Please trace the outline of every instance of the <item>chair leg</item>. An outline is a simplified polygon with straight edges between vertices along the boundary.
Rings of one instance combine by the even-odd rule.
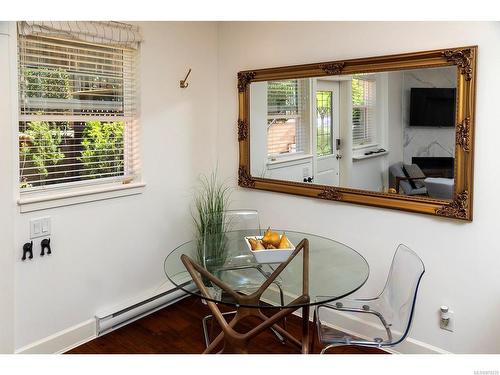
[[[210,315],[205,316],[202,320],[203,331],[205,343],[207,348],[208,348],[211,342],[210,340],[212,336],[213,332],[213,328],[214,324],[213,315],[209,314]],[[236,311],[232,311],[228,312],[222,313],[223,316],[236,314]],[[207,321],[211,319],[211,327],[210,332],[208,332]]]
[[[277,331],[272,327],[270,329],[282,344],[285,344],[286,339],[285,338],[284,336],[283,336]]]
[[[278,285],[280,296],[280,300],[281,306],[284,306],[284,295],[283,290],[280,285]],[[286,331],[286,327],[287,317],[284,317],[283,322],[283,327]],[[283,342],[284,344],[284,341]]]
[[[282,288],[279,282],[274,281],[273,283],[278,287],[279,291],[280,298],[280,302],[281,306],[284,306],[284,293]],[[280,341],[284,344],[285,344],[286,338],[277,332],[275,329],[271,328],[272,330]],[[266,278],[270,275],[264,271],[260,266],[256,269]],[[286,325],[287,317],[283,317],[283,328],[286,332]],[[275,270],[272,266],[268,266],[274,271]]]
[[[321,350],[320,354],[325,354],[326,351],[332,348],[337,347],[343,346],[346,344],[330,344],[326,346]]]
[[[211,323],[210,324],[210,330],[208,338],[208,341],[206,338],[206,341],[210,342],[211,338],[213,337],[214,331],[214,321],[213,316],[211,320],[210,318]],[[208,345],[207,346],[208,348]]]
[[[314,310],[313,319],[314,330],[312,335],[311,352],[314,352],[315,343],[315,339],[317,335],[319,342],[320,340],[320,344],[322,344],[320,337],[320,331],[319,333],[320,328],[319,311],[320,306],[316,306]],[[344,346],[347,344],[340,343],[336,343],[334,344],[329,344],[322,348],[320,352],[320,354],[325,354],[329,349],[342,346]]]
[[[282,335],[275,329],[272,326],[270,329],[282,344],[285,344],[286,342],[286,338]],[[279,284],[275,284],[278,286],[280,294],[280,300],[281,306],[284,306],[284,294],[282,289],[280,285],[279,287]],[[286,332],[286,321],[287,317],[284,317],[282,322],[283,328]]]
[[[204,338],[207,349],[210,344],[210,336],[207,327],[207,320],[212,318],[212,315],[207,315],[202,319],[202,323]]]

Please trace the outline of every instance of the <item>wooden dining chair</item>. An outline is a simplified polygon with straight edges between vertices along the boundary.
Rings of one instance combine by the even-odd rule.
[[[320,342],[323,346],[321,354],[334,347],[350,345],[381,348],[394,346],[402,342],[408,336],[414,313],[417,295],[421,279],[426,270],[420,257],[405,245],[400,244],[395,252],[385,286],[381,293],[373,298],[345,298],[329,304],[321,304],[316,306],[313,317],[313,321],[316,326],[312,336],[312,349],[315,342],[316,333]],[[342,334],[322,323],[321,314],[329,310],[344,313],[354,316],[372,317],[377,326],[373,339],[362,339],[346,334]]]

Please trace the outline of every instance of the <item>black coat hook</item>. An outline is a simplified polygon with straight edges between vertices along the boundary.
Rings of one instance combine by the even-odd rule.
[[[47,255],[49,255],[51,254],[50,239],[50,238],[48,239],[43,239],[41,242],[41,252],[40,256],[44,256],[45,254],[45,249],[47,249]]]
[[[186,82],[191,72],[191,68],[189,68],[189,70],[186,76],[183,81],[182,79],[180,82],[180,88],[187,88],[189,85],[190,84]]]
[[[33,254],[32,249],[33,245],[33,241],[26,243],[23,246],[23,253],[22,260],[25,261],[27,257],[28,252],[29,253],[29,257],[27,258],[31,259],[33,258]]]

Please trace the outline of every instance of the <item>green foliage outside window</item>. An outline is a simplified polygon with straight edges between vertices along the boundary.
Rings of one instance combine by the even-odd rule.
[[[353,132],[353,145],[360,145],[371,142],[371,140],[368,135],[365,120],[366,115],[365,90],[365,86],[363,81],[354,77],[352,80],[352,104],[353,108],[352,110]]]
[[[62,136],[60,126],[52,126],[50,122],[44,121],[31,121],[26,124],[26,128],[21,130],[19,137],[20,139],[20,160],[23,166],[31,162],[37,169],[39,175],[48,178],[48,167],[57,165],[64,157],[60,147],[62,142]],[[27,98],[45,98],[68,99],[71,97],[69,74],[62,69],[40,68],[25,68],[22,75],[25,88],[24,92]],[[27,181],[26,174],[35,174],[35,169],[30,169],[25,173],[20,175],[21,187],[27,187],[31,186]],[[39,114],[43,114],[42,110]]]
[[[115,173],[117,174],[123,171],[123,152],[124,130],[124,124],[122,121],[112,122],[90,121],[85,123],[85,127],[83,133],[83,139],[81,143],[83,150],[80,157],[78,159],[82,162],[83,166],[81,174],[91,178],[109,177]]]
[[[363,85],[361,80],[354,78],[352,80],[352,105],[355,106],[360,106],[364,105],[364,90]]]
[[[32,187],[33,177],[26,176],[39,174],[40,178],[49,176],[49,167],[57,165],[65,156],[60,147],[68,141],[63,139],[63,134],[68,134],[68,129],[72,128],[75,124],[64,122],[31,121],[21,124],[19,135],[20,145],[20,159],[21,165],[20,188]],[[124,130],[124,125],[122,121],[112,122],[90,121],[84,123],[84,129],[82,135],[80,157],[76,158],[83,164],[79,173],[82,177],[93,178],[107,177],[122,173],[124,168],[123,154]],[[37,68],[23,68],[22,73],[23,92],[26,97],[25,106],[40,105],[39,99],[72,99],[72,85],[69,74],[65,70],[60,68],[56,69],[36,67]],[[38,115],[44,115],[46,111],[40,110]],[[37,167],[32,169],[23,169],[26,168]]]
[[[38,173],[45,177],[49,176],[47,168],[50,165],[55,165],[65,157],[60,148],[62,139],[60,130],[57,126],[52,128],[50,123],[45,121],[29,121],[26,131],[22,135],[22,140],[20,147],[20,154],[23,165],[28,162],[32,162],[38,169]],[[28,174],[35,174],[34,170],[29,170]],[[22,175],[21,176],[21,183],[26,184]]]

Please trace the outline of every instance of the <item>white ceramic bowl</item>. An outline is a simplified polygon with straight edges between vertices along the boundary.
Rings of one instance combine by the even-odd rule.
[[[248,237],[244,237],[245,241],[249,249],[256,259],[257,262],[262,264],[271,263],[281,263],[286,261],[295,249],[295,247],[288,239],[289,247],[285,249],[272,249],[252,250],[251,245],[248,239],[252,239],[261,240],[263,236],[250,236]]]

